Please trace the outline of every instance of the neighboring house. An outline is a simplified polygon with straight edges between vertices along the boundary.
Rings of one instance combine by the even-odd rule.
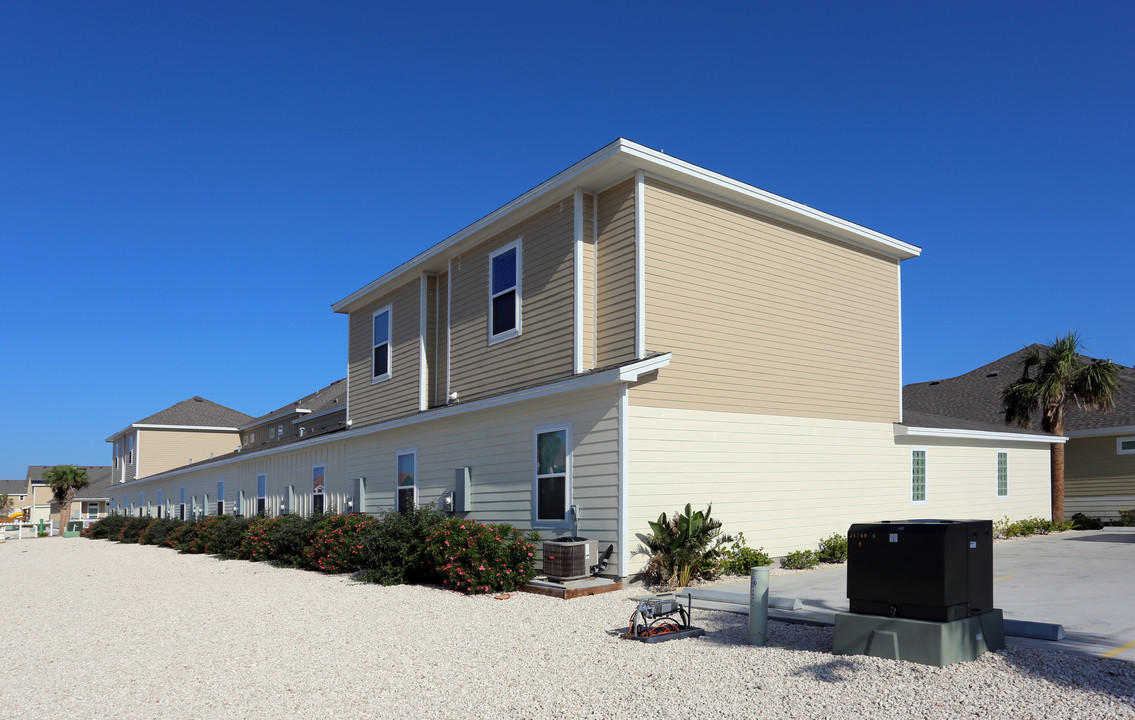
[[[346,378],[336,381],[325,387],[288,405],[256,418],[240,427],[242,451],[249,451],[282,445],[303,438],[343,429],[346,422]]]
[[[140,492],[161,492],[193,507],[220,497],[248,510],[307,512],[321,503],[373,512],[442,501],[468,480],[468,506],[455,508],[464,517],[537,529],[546,538],[572,533],[615,545],[610,574],[626,576],[646,560],[631,553],[658,513],[713,503],[715,517],[775,555],[810,546],[856,521],[921,517],[1024,517],[1048,512],[1049,436],[998,426],[938,423],[931,416],[902,417],[900,261],[918,256],[919,248],[628,141],[618,140],[339,301],[332,309],[349,316],[347,430],[155,475],[121,487],[124,503]]]
[[[1105,413],[1085,410],[1073,404],[1067,411],[1064,424],[1067,440],[1065,458],[1065,516],[1069,517],[1078,512],[1095,517],[1117,519],[1119,510],[1135,508],[1135,370],[1121,365],[1119,390],[1115,396],[1115,408]],[[1004,427],[1004,405],[1000,394],[1002,389],[1021,376],[1025,357],[1032,349],[1044,349],[1041,345],[1034,344],[960,376],[946,379],[908,385],[904,389],[904,405],[907,412],[916,411],[935,412],[952,416],[951,422],[977,422]],[[1039,414],[1033,421],[1034,428],[1040,428]],[[1092,362],[1093,358],[1083,357],[1084,362]]]
[[[120,483],[148,476],[236,450],[240,443],[240,427],[252,420],[251,416],[202,398],[195,396],[130,425],[105,440],[113,445],[112,467],[115,481]]]
[[[26,480],[0,480],[0,495],[8,495],[11,504],[6,512],[0,512],[0,518],[5,518],[14,513],[20,512],[25,504],[25,500],[27,496],[27,484]]]
[[[88,487],[75,492],[71,505],[62,515],[64,520],[85,518],[96,519],[105,516],[108,510],[109,497],[108,489],[112,482],[112,468],[108,466],[77,466],[88,472]],[[41,520],[58,523],[61,517],[60,508],[53,498],[53,491],[44,478],[44,473],[56,466],[29,466],[23,488],[24,501],[15,505],[14,510],[26,509],[28,521],[37,523]]]

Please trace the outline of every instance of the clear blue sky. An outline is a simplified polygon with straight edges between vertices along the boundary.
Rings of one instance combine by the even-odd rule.
[[[109,464],[108,436],[134,421],[196,394],[257,416],[346,374],[346,320],[329,305],[620,135],[922,247],[925,253],[903,267],[904,368],[907,382],[957,375],[1027,344],[1077,329],[1091,354],[1135,364],[1132,287],[1135,175],[1135,3],[907,3],[833,2],[498,4],[11,1],[0,4],[0,248],[3,258],[1,375],[6,406],[0,430],[0,478],[22,478],[28,464]]]

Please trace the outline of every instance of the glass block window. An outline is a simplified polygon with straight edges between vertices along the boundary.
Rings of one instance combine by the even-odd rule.
[[[1000,450],[997,454],[997,497],[1008,497],[1009,491],[1008,462],[1008,453]]]
[[[926,450],[912,450],[911,473],[911,502],[926,502],[927,483],[926,466]]]
[[[569,505],[568,490],[569,486],[568,467],[568,431],[566,427],[536,432],[536,521],[564,521]]]
[[[519,241],[515,241],[491,254],[490,259],[490,340],[502,340],[518,335],[520,327],[520,272],[521,266]]]
[[[416,449],[400,451],[397,455],[397,473],[396,486],[397,495],[396,499],[398,512],[407,513],[417,503],[416,466]]]
[[[374,313],[372,320],[373,325],[372,330],[373,349],[372,364],[372,382],[388,379],[391,377],[391,343],[392,309],[390,305],[383,309]]]

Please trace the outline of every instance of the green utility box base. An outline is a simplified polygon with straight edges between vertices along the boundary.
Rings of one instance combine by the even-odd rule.
[[[912,662],[940,667],[954,663],[973,660],[985,652],[1003,649],[1005,645],[1002,610],[995,609],[985,613],[949,622],[938,622],[849,613],[836,613],[832,653],[836,655],[861,655]]]
[[[63,535],[64,538],[73,537],[79,537],[82,529],[82,522],[67,522]]]

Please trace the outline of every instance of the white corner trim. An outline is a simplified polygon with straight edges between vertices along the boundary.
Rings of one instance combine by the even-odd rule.
[[[898,337],[899,359],[898,371],[899,375],[898,382],[898,394],[899,414],[898,421],[902,424],[904,411],[903,404],[903,366],[902,333],[903,324],[902,321],[902,297],[901,274],[901,262],[896,262],[897,303],[898,315],[897,319],[898,327]]]
[[[629,393],[628,384],[621,385],[618,412],[617,451],[618,455],[617,467],[618,479],[617,535],[619,540],[619,575],[624,577],[628,576],[630,548],[629,533],[629,466],[628,462],[629,430]]]
[[[428,406],[428,393],[426,343],[428,304],[428,278],[426,273],[422,273],[420,277],[419,322],[419,411],[425,411]]]
[[[583,372],[583,225],[583,188],[577,187],[574,192],[574,213],[573,217],[574,229],[573,260],[574,269],[573,288],[573,374],[579,374]]]
[[[452,258],[447,262],[446,285],[446,290],[447,294],[446,303],[446,336],[447,340],[446,345],[446,403],[448,403],[451,392],[451,350],[452,344],[451,321],[452,295],[452,289],[454,282],[453,267]]]
[[[909,427],[895,423],[895,436],[922,437],[995,441],[1006,442],[1023,442],[1049,444],[1063,444],[1069,439],[1063,436],[1035,435],[1021,433],[980,431],[960,429],[942,428]]]
[[[635,358],[643,359],[646,345],[645,338],[645,231],[644,223],[645,173],[640,168],[635,174],[635,329]]]

